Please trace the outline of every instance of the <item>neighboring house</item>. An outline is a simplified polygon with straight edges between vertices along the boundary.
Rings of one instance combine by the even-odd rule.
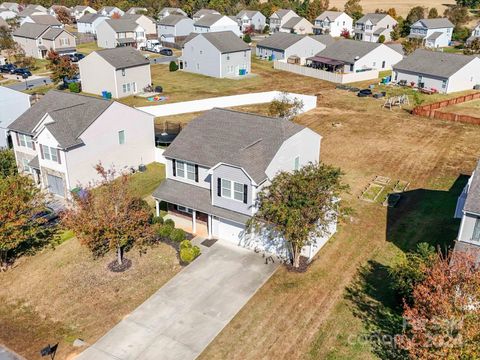
[[[321,51],[312,58],[309,59],[316,68],[321,68],[327,71],[343,73],[354,73],[372,70],[391,70],[392,66],[403,60],[403,55],[395,49],[384,44],[364,42],[353,40],[343,39],[339,39]]]
[[[146,14],[148,11],[148,9],[143,7],[131,7],[131,8],[127,10],[125,14],[133,15],[140,14]]]
[[[72,189],[87,185],[92,181],[99,181],[100,177],[94,168],[99,162],[108,168],[113,167],[119,172],[137,167],[141,164],[147,164],[154,161],[154,121],[153,116],[117,102],[73,93],[51,90],[9,126],[12,136],[17,164],[19,170],[32,176],[40,187],[55,195],[68,198]]]
[[[47,13],[31,8],[27,8],[19,12],[17,16],[19,20],[20,23],[25,17],[33,15],[44,15]]]
[[[467,39],[466,44],[469,45],[475,40],[475,39],[480,38],[480,23],[478,23],[474,29],[472,31],[471,36]]]
[[[280,27],[279,31],[282,32],[298,34],[303,34],[301,35],[309,34],[313,34],[313,24],[311,23],[306,19],[302,17],[292,17],[285,23]]]
[[[51,49],[62,55],[74,53],[76,50],[76,39],[74,35],[62,28],[53,28],[47,25],[43,25],[32,23],[25,23],[12,33],[13,40],[25,51],[26,56],[31,56],[38,59],[44,59],[46,56],[48,51]]]
[[[101,22],[97,27],[97,43],[100,48],[114,48],[120,46],[132,46],[138,49],[146,45],[146,37],[145,30],[133,20],[123,19],[109,19]]]
[[[8,126],[27,110],[30,106],[30,95],[6,87],[0,86],[0,149],[14,146],[8,133]]]
[[[430,48],[446,47],[450,44],[452,37],[454,26],[448,18],[436,18],[432,19],[421,19],[411,25],[408,38],[420,39],[425,47]]]
[[[66,13],[71,15],[72,9],[62,5],[53,5],[48,8],[47,13],[48,14],[52,16],[57,17],[57,12],[63,10],[66,12]]]
[[[480,85],[480,57],[419,49],[394,66],[392,78],[397,83],[401,81],[405,82],[421,88],[433,89],[441,93],[449,93],[473,89],[474,85]]]
[[[6,20],[4,20],[1,16],[0,18],[0,28],[4,27],[8,29],[10,29],[10,25],[8,24]]]
[[[399,23],[388,14],[370,13],[365,15],[356,22],[354,32],[355,30],[355,39],[367,42],[378,42],[380,36],[384,36],[386,41],[391,41],[391,33],[394,27]]]
[[[339,37],[344,30],[348,31],[350,35],[353,35],[353,19],[349,15],[344,12],[336,11],[325,11],[315,19],[314,26],[313,30],[315,34],[329,34],[333,37]]]
[[[243,32],[247,29],[251,27],[258,32],[262,32],[265,27],[266,23],[266,18],[260,11],[254,10],[242,10],[236,15],[236,19],[241,31]]]
[[[464,188],[458,199],[455,214],[455,218],[461,218],[461,223],[454,249],[455,252],[459,251],[469,253],[477,259],[477,263],[480,256],[480,161],[479,161],[467,184]]]
[[[1,8],[0,6],[0,17],[2,20],[6,20],[13,19],[18,16],[17,12],[14,11],[6,8]]]
[[[44,15],[31,15],[24,17],[20,23],[20,25],[22,25],[26,23],[32,23],[51,26],[53,28],[63,28],[64,25],[54,16],[46,14],[42,14]]]
[[[110,18],[105,16],[104,16],[94,13],[88,13],[80,17],[77,21],[77,30],[79,33],[92,34],[96,34],[97,28],[100,23]]]
[[[112,6],[106,6],[97,11],[100,15],[111,17],[115,15],[113,14],[119,14],[117,15],[122,16],[125,14],[123,10],[119,9],[118,7]]]
[[[37,4],[28,4],[25,9],[30,9],[40,11],[44,13],[47,13],[48,11],[46,8],[41,5]]]
[[[82,17],[87,14],[96,14],[97,12],[96,10],[89,6],[84,6],[78,5],[74,7],[73,6],[71,14],[77,21]]]
[[[269,24],[270,32],[274,33],[279,31],[282,26],[289,20],[294,17],[300,17],[293,10],[287,9],[279,9],[272,14],[269,19]]]
[[[257,43],[256,50],[256,56],[266,59],[273,60],[278,60],[287,59],[291,56],[297,56],[303,59],[314,55],[325,48],[334,41],[333,38],[328,35],[314,36],[308,36],[279,32],[278,32]]]
[[[171,15],[164,17],[158,21],[157,29],[158,35],[161,41],[172,42],[176,42],[178,38],[186,37],[193,32],[194,28],[193,24],[193,20],[188,17],[181,15]]]
[[[187,17],[188,16],[186,12],[179,8],[169,7],[165,7],[160,11],[158,15],[158,19],[160,20],[168,16],[173,15],[178,15]]]
[[[250,237],[246,235],[246,224],[257,211],[257,196],[272,180],[281,171],[294,171],[310,163],[318,163],[320,155],[321,136],[308,128],[285,119],[273,118],[230,110],[216,108],[206,112],[190,122],[164,152],[166,160],[166,178],[153,193],[158,215],[161,203],[165,204],[170,218],[177,219],[176,223],[186,223],[186,230],[194,234],[229,242],[239,246],[284,256],[284,245],[261,233]],[[314,243],[312,247],[305,250],[305,256],[312,257],[329,237]],[[333,233],[336,226],[332,226]]]
[[[152,34],[154,38],[157,38],[157,28],[156,21],[152,18],[142,14],[127,14],[122,17],[122,19],[129,20],[133,21],[139,25],[144,29],[147,36]]]
[[[220,13],[218,11],[210,9],[201,9],[194,13],[192,17],[194,22],[196,22],[206,15],[220,15]]]
[[[251,69],[251,49],[245,42],[229,30],[224,32],[214,32],[199,34],[193,34],[183,43],[182,55],[180,59],[180,68],[186,71],[219,78],[230,77],[238,77],[250,73]]]
[[[17,13],[20,12],[20,6],[18,3],[14,2],[4,2],[0,4],[0,7],[9,10],[13,11]]]
[[[82,91],[88,93],[102,96],[102,92],[107,91],[111,93],[113,98],[120,98],[132,95],[142,91],[147,86],[151,84],[151,76],[149,60],[138,50],[131,47],[116,47],[118,48],[99,50],[93,52],[78,62],[82,87]]]
[[[212,14],[208,14],[201,17],[198,21],[194,22],[194,28],[193,32],[197,33],[201,33],[231,31],[237,35],[237,36],[241,36],[242,34],[236,21],[227,16],[221,15]]]

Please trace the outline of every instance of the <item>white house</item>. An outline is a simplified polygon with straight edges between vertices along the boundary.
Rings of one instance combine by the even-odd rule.
[[[355,39],[368,42],[378,42],[379,38],[383,35],[385,37],[385,41],[391,41],[391,33],[394,28],[399,23],[388,14],[374,13],[370,13],[365,15],[356,22],[355,27]]]
[[[249,74],[251,70],[251,49],[245,42],[230,31],[213,32],[198,34],[193,34],[187,38],[183,45],[180,61],[180,68],[186,71],[214,77],[222,78],[226,77],[233,78],[237,78]]]
[[[102,92],[107,91],[111,93],[113,98],[120,98],[136,94],[151,84],[150,62],[140,51],[130,47],[119,47],[115,48],[95,51],[80,60],[78,64],[82,86],[82,91],[91,94],[102,95]]]
[[[212,14],[208,14],[201,17],[198,21],[194,22],[194,28],[193,32],[197,33],[201,33],[225,31],[230,31],[234,33],[238,36],[242,34],[236,21],[227,16],[221,15]]]
[[[146,14],[148,11],[148,9],[144,7],[132,7],[128,9],[125,14],[130,15],[142,14]]]
[[[73,6],[71,14],[75,19],[76,20],[80,19],[83,16],[87,14],[96,14],[97,12],[96,10],[89,6],[86,6],[78,5],[74,7]]]
[[[179,8],[169,7],[165,7],[159,12],[158,17],[159,21],[165,17],[172,15],[179,15],[187,17],[188,15],[183,10]]]
[[[112,17],[113,16],[116,14],[119,16],[123,16],[125,14],[123,10],[119,9],[118,7],[112,6],[106,6],[97,11],[99,12],[98,13],[104,16]]]
[[[446,47],[450,44],[452,37],[454,26],[448,18],[436,18],[432,19],[421,19],[411,25],[409,38],[421,39],[425,47],[430,48]]]
[[[191,18],[181,15],[171,15],[164,17],[157,22],[157,28],[158,36],[161,41],[172,42],[176,42],[177,38],[181,37],[185,37],[194,31],[193,21]]]
[[[1,8],[4,8],[13,11],[17,13],[20,12],[20,6],[18,3],[14,2],[2,2],[0,5]]]
[[[96,29],[97,41],[98,46],[102,48],[114,48],[120,46],[132,46],[136,48],[140,48],[146,45],[146,34],[145,29],[132,20],[124,19],[108,19],[99,23]]]
[[[266,18],[260,11],[256,10],[241,10],[236,16],[237,21],[240,28],[242,32],[249,28],[249,27],[253,27],[254,30],[258,32],[262,32],[265,27],[266,23]]]
[[[0,87],[0,149],[8,147],[13,144],[9,139],[8,130],[8,126],[27,110],[30,108],[30,95],[5,87],[1,86]]]
[[[28,110],[15,120],[9,127],[13,139],[15,156],[19,170],[32,176],[40,187],[59,197],[69,197],[71,190],[88,184],[89,182],[99,180],[99,176],[93,167],[100,162],[107,168],[113,167],[118,171],[128,170],[154,161],[154,120],[153,116],[120,103],[108,100],[66,92],[51,90]]]
[[[195,119],[182,131],[164,153],[166,160],[166,178],[153,194],[157,204],[157,214],[161,201],[167,205],[168,217],[173,218],[177,224],[186,224],[184,230],[210,238],[214,238],[254,250],[285,256],[285,245],[280,239],[272,240],[264,234],[247,235],[245,223],[257,212],[256,200],[259,192],[281,171],[294,171],[307,164],[319,162],[320,152],[321,136],[308,128],[287,120],[217,108],[206,112]],[[305,248],[303,254],[310,259],[336,230],[336,219],[327,235],[313,242],[312,246]]]
[[[349,15],[344,12],[336,11],[325,11],[315,19],[314,26],[313,30],[315,34],[329,34],[333,37],[339,37],[343,31],[348,31],[353,36],[353,19]]]
[[[317,54],[313,58],[309,59],[316,68],[321,68],[327,71],[345,73],[354,73],[372,70],[391,70],[392,66],[403,60],[403,54],[395,49],[384,44],[364,42],[346,39],[339,39],[328,46]]]
[[[199,20],[206,15],[219,15],[221,14],[217,11],[212,9],[201,9],[194,13],[192,17],[194,22],[198,21]],[[186,14],[185,15],[186,17]]]
[[[280,27],[279,31],[282,32],[298,34],[303,34],[301,35],[309,34],[313,34],[313,24],[311,23],[306,19],[302,17],[292,17]]]
[[[294,10],[286,9],[279,9],[272,14],[269,19],[269,24],[270,32],[274,33],[279,31],[282,26],[289,20],[294,17],[298,17],[300,16],[293,11]]]
[[[99,24],[105,20],[109,19],[109,17],[104,16],[94,13],[88,13],[78,19],[77,22],[77,31],[80,33],[92,34],[96,34],[97,28]]]
[[[2,18],[4,20],[14,19],[17,15],[17,12],[14,11],[9,9],[0,7],[0,18]]]
[[[466,40],[467,45],[471,44],[475,39],[480,38],[480,23],[478,23],[474,29],[473,29],[470,37]]]
[[[419,49],[402,61],[393,66],[393,81],[398,82],[402,81],[409,85],[413,85],[417,87],[435,90],[441,93],[450,93],[472,89],[476,85],[480,85],[480,58],[476,56],[471,56]]]

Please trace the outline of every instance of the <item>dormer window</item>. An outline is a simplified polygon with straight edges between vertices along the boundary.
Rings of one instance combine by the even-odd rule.
[[[231,199],[242,202],[246,204],[247,200],[248,186],[245,184],[243,184],[226,179],[218,178],[218,196],[225,198]]]

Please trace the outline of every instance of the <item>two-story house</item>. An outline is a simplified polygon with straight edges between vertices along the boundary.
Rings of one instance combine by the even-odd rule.
[[[141,164],[147,164],[154,161],[154,121],[153,116],[120,103],[109,100],[66,92],[51,90],[36,103],[13,122],[9,127],[13,139],[15,155],[19,171],[31,175],[40,186],[51,194],[68,198],[71,190],[86,185],[90,182],[100,180],[94,168],[99,162],[108,168],[113,167],[119,172],[137,167]]]
[[[158,17],[159,21],[165,17],[172,15],[188,16],[186,12],[179,8],[169,7],[165,7],[159,12]]]
[[[257,211],[257,195],[281,171],[293,171],[309,163],[319,162],[321,136],[307,128],[287,120],[217,108],[206,112],[195,119],[182,131],[164,153],[166,160],[166,180],[154,191],[153,196],[156,200],[158,215],[161,203],[165,203],[170,217],[178,219],[177,224],[188,222],[186,230],[193,233],[230,242],[237,245],[268,252],[279,253],[278,244],[260,235],[250,237],[246,234],[245,224]],[[317,249],[308,249],[308,254],[314,253]]]
[[[148,9],[144,7],[132,7],[128,9],[125,14],[128,15],[146,14],[148,11]]]
[[[0,18],[3,20],[8,20],[13,19],[17,17],[17,12],[14,11],[0,6]]]
[[[94,13],[88,13],[80,17],[77,21],[77,30],[79,33],[92,34],[96,34],[97,28],[99,24],[105,20],[109,19],[108,17],[104,16]]]
[[[78,62],[80,76],[82,83],[82,91],[91,94],[101,95],[105,91],[111,92],[113,98],[120,98],[136,94],[143,91],[143,89],[151,84],[150,62],[140,51],[132,47],[117,47],[117,48],[98,50],[91,53]]]
[[[127,19],[108,19],[98,24],[96,32],[97,34],[97,45],[102,48],[113,48],[121,46],[131,46],[138,48],[145,46],[147,39],[145,29],[135,22],[135,21]]]
[[[269,17],[269,24],[270,32],[273,33],[278,32],[283,25],[289,20],[294,17],[298,17],[300,16],[293,11],[294,10],[288,9],[280,9],[276,11]]]
[[[306,19],[302,17],[292,17],[280,27],[279,32],[281,32],[297,34],[305,35],[306,34],[313,34],[313,24]]]
[[[314,26],[313,30],[314,34],[329,34],[333,37],[337,37],[341,36],[342,32],[348,31],[350,35],[353,35],[353,19],[349,15],[344,12],[336,11],[325,11],[317,17],[314,22]]]
[[[180,38],[184,38],[193,32],[194,28],[192,19],[188,17],[181,15],[170,15],[165,17],[164,17],[157,22],[157,28],[158,36],[162,42],[163,41],[172,43],[177,42]]]
[[[197,33],[220,32],[226,31],[230,31],[239,36],[242,34],[236,21],[227,16],[221,15],[212,14],[208,14],[201,17],[198,21],[194,22],[194,28],[193,32]]]
[[[461,219],[460,227],[457,239],[455,243],[454,251],[471,252],[477,259],[480,258],[480,161],[479,161],[467,184],[458,199],[455,214],[455,218]]]
[[[53,28],[63,28],[64,26],[56,17],[48,14],[44,14],[40,15],[30,15],[25,17],[21,20],[20,25],[22,25],[26,23],[32,23],[51,26]]]
[[[420,39],[425,47],[430,48],[446,47],[450,44],[452,37],[454,26],[448,18],[436,18],[432,19],[421,19],[411,25],[409,38]]]
[[[214,77],[222,78],[226,77],[233,78],[237,78],[249,74],[251,70],[251,50],[248,44],[238,37],[231,31],[225,31],[223,32],[212,32],[200,34],[192,33],[184,42],[180,59],[180,69],[186,71]]]
[[[378,42],[379,38],[383,35],[386,41],[391,41],[391,33],[394,28],[398,24],[396,20],[387,14],[375,13],[370,13],[365,15],[356,22],[355,27],[355,39],[368,42]]]
[[[476,39],[480,38],[480,23],[478,23],[472,31],[471,36],[467,39],[466,44],[469,45]]]
[[[47,25],[43,25],[32,23],[25,23],[13,32],[12,36],[14,41],[24,50],[26,55],[39,59],[44,59],[50,49],[51,49],[62,55],[74,53],[76,50],[76,39],[74,35],[62,28],[53,28]]]
[[[113,16],[122,16],[126,13],[125,12],[117,7],[113,6],[106,6],[97,11],[99,12],[98,13],[104,16],[107,16],[111,18]]]
[[[243,32],[249,28],[253,28],[256,32],[262,32],[265,27],[266,23],[266,18],[260,11],[256,10],[241,10],[236,16],[237,21],[240,28],[242,32]]]
[[[219,15],[221,14],[217,11],[212,9],[201,9],[199,10],[193,14],[192,18],[194,22],[196,22],[206,15]]]
[[[0,85],[0,149],[14,146],[8,133],[8,126],[29,108],[31,104],[30,99],[30,95]]]
[[[76,20],[80,19],[81,17],[87,14],[96,14],[97,12],[96,10],[89,6],[78,5],[73,7],[71,12],[71,16]]]
[[[148,16],[141,14],[125,14],[122,18],[122,19],[129,20],[133,21],[142,27],[145,31],[146,37],[149,38],[156,39],[158,38],[157,33],[157,26],[156,21],[152,18]]]

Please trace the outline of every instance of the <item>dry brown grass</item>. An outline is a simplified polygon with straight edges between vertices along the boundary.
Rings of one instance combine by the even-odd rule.
[[[371,12],[375,12],[376,9],[382,9],[387,10],[390,8],[395,8],[397,13],[405,18],[408,13],[412,7],[419,6],[423,6],[429,8],[436,7],[439,13],[442,14],[445,9],[447,4],[451,5],[456,3],[454,1],[430,0],[415,1],[415,0],[386,1],[380,0],[362,0],[361,3],[364,13]],[[335,7],[342,9],[344,8],[345,1],[341,0],[330,0],[330,6]]]
[[[454,113],[463,115],[467,115],[476,117],[480,117],[480,100],[475,100],[477,101],[471,101],[439,109],[439,111],[446,112]]]

